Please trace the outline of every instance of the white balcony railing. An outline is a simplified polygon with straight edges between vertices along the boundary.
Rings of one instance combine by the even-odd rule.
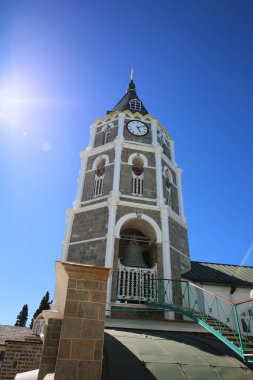
[[[116,300],[133,301],[141,302],[146,301],[157,301],[157,266],[150,269],[133,267],[127,267],[119,263],[118,271],[117,288]]]

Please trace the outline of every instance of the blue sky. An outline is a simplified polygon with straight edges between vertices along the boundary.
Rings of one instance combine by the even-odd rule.
[[[11,1],[0,0],[0,95],[1,261],[1,301],[0,324],[13,324],[23,304],[28,303],[30,318],[47,290],[53,295],[55,279],[54,262],[59,259],[65,230],[66,208],[71,207],[75,197],[80,163],[79,154],[88,144],[90,124],[98,117],[103,117],[108,109],[112,108],[123,95],[128,84],[131,67],[135,69],[134,78],[139,96],[150,113],[159,119],[175,140],[176,160],[183,169],[183,195],[189,231],[191,259],[203,261],[251,265],[253,260],[252,152],[253,88],[252,70],[253,64],[253,4],[251,0],[204,0],[113,1]]]

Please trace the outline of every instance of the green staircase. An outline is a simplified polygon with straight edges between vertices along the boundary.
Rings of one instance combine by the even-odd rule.
[[[189,318],[205,328],[233,350],[246,362],[253,362],[253,304],[251,299],[243,300],[239,302],[233,302],[209,291],[193,283],[186,281],[178,281],[161,279],[152,285],[156,287],[157,295],[157,300],[145,303],[151,307],[157,307],[165,311],[179,314]],[[146,285],[150,289],[150,283]]]

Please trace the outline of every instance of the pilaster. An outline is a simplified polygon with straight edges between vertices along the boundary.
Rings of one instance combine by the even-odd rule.
[[[81,161],[81,166],[79,174],[78,183],[78,187],[77,192],[76,199],[73,204],[74,209],[77,209],[81,207],[81,203],[82,199],[83,189],[85,177],[86,168],[87,166],[88,156],[88,152],[84,151],[80,153]]]
[[[119,113],[118,118],[118,136],[119,138],[123,138],[124,132],[124,124],[126,116],[125,113]]]
[[[151,124],[152,136],[152,140],[153,146],[156,146],[157,144],[157,121],[156,119],[152,119]]]
[[[115,231],[116,217],[116,213],[118,205],[118,199],[113,197],[109,198],[108,199],[108,209],[109,211],[108,222],[107,243],[106,248],[105,263],[105,267],[110,268],[114,267],[113,266],[114,253],[115,237]],[[109,277],[107,285],[107,293],[106,306],[107,314],[110,314],[111,304],[111,295],[112,281],[112,277]]]
[[[177,181],[178,192],[179,208],[179,213],[183,220],[185,221],[184,207],[183,203],[182,186],[182,178],[181,180],[182,174],[182,169],[178,168],[176,173]]]
[[[154,145],[155,154],[156,168],[156,180],[157,200],[157,206],[160,207],[164,205],[163,185],[162,174],[162,166],[161,161],[162,147],[157,143],[158,144]]]
[[[62,249],[61,261],[66,261],[67,259],[68,253],[68,249],[71,235],[73,222],[74,218],[74,210],[72,209],[67,209],[66,213],[67,217],[66,224],[66,228],[65,237],[63,242]]]
[[[89,148],[93,148],[94,146],[95,137],[96,133],[96,129],[95,124],[92,124],[90,127],[90,139]]]
[[[115,197],[119,197],[120,176],[121,161],[122,147],[124,140],[124,138],[118,136],[114,141],[115,151],[114,170],[113,179],[113,183],[112,196]]]

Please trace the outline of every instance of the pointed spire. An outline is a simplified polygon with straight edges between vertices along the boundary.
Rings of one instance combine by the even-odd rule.
[[[128,88],[126,92],[133,91],[136,93],[134,81],[133,83],[133,78],[134,70],[132,67],[130,74],[130,82],[128,86]]]
[[[134,82],[133,81],[133,68],[131,69],[130,78],[130,82],[127,89],[126,93],[123,97],[115,106],[112,110],[107,112],[108,113],[112,112],[116,110],[121,111],[129,110],[133,112],[137,111],[143,115],[149,114],[148,113],[148,112],[139,98],[136,91]],[[132,101],[134,101],[134,103],[139,102],[139,104],[138,108],[136,108],[132,105]]]

